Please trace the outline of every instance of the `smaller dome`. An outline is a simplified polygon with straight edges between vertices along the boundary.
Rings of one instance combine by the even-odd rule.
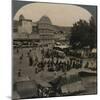
[[[52,24],[52,23],[48,16],[42,16],[39,21],[38,23],[51,24]]]
[[[23,15],[21,14],[19,17],[19,21],[25,19]]]

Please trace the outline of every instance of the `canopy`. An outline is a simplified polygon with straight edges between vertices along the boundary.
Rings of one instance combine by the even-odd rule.
[[[95,47],[94,49],[93,47],[92,52],[92,53],[96,53],[97,52]]]
[[[62,49],[66,48],[69,48],[71,46],[67,45],[62,45],[58,46],[54,46]]]
[[[40,79],[39,79],[35,81],[37,82],[36,83],[42,86],[43,87],[47,87],[45,88],[49,87],[52,87],[51,84],[50,84],[47,82]]]
[[[36,81],[21,81],[23,82],[18,82],[14,85],[16,85],[16,90],[20,97],[23,98],[36,97],[38,96],[37,86],[35,82]]]

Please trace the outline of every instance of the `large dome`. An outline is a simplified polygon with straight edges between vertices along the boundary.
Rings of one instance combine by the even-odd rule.
[[[52,24],[52,23],[48,16],[42,16],[39,21],[38,23],[51,24]]]

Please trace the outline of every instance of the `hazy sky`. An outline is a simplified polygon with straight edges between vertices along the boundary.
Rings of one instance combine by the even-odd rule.
[[[19,16],[19,15],[23,14],[26,19],[32,19],[33,23],[34,22],[38,21],[41,17],[45,15],[46,16],[48,16],[51,20],[51,21],[54,25],[67,26],[72,26],[73,22],[74,23],[80,19],[85,19],[83,20],[89,21],[89,20],[91,16],[91,15],[88,11],[81,7],[73,5],[56,4],[40,3],[30,3],[32,4],[28,4],[24,6],[20,9],[18,11],[15,15],[14,19],[18,20]]]

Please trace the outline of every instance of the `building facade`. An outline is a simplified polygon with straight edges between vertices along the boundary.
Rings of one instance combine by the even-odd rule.
[[[46,45],[47,46],[52,47],[54,43],[54,32],[51,20],[46,16],[42,16],[38,22],[37,21],[38,27],[40,38],[40,42],[42,45]]]
[[[18,21],[14,20],[13,27],[13,40],[15,41],[19,41],[17,42],[22,41],[20,42],[25,41],[29,41],[33,42],[38,41],[40,45],[52,47],[54,45],[55,41],[57,41],[61,40],[61,36],[64,40],[65,38],[66,32],[69,33],[69,31],[66,31],[66,27],[63,27],[63,28],[59,26],[53,25],[51,21],[48,16],[42,16],[38,22],[31,22],[33,21],[29,19],[25,19],[23,15],[21,15],[20,14],[19,19]]]

